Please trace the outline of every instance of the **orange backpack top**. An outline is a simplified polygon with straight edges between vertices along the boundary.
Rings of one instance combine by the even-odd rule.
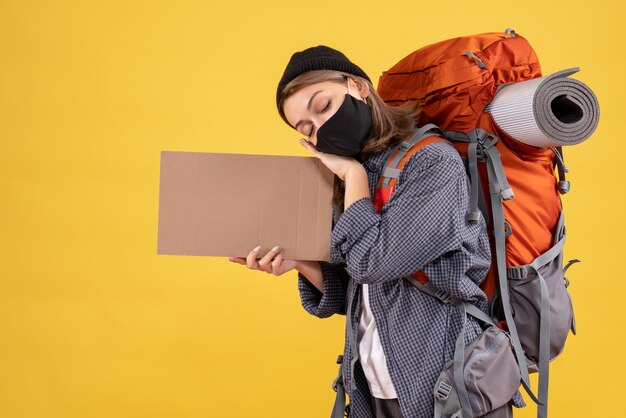
[[[487,222],[492,252],[492,265],[482,286],[490,301],[491,316],[502,323],[510,332],[524,387],[538,405],[538,416],[547,417],[548,362],[561,352],[570,328],[575,332],[572,304],[565,283],[562,255],[565,233],[560,195],[568,190],[561,150],[554,148],[537,148],[517,141],[502,130],[485,109],[500,87],[542,77],[537,55],[526,40],[508,28],[504,33],[489,33],[446,40],[417,50],[383,73],[378,83],[378,93],[387,104],[398,105],[408,101],[416,101],[422,106],[417,126],[433,124],[441,130],[441,135],[452,142],[465,161],[471,184],[471,205],[467,220],[475,223],[482,215]],[[379,211],[391,195],[398,172],[393,178],[380,178],[374,202]],[[539,373],[538,398],[530,391],[528,368]],[[406,151],[406,155],[393,167],[399,169],[425,143]],[[410,276],[422,284],[428,281],[421,271]],[[442,138],[424,134],[428,143]],[[388,161],[390,168],[395,154]],[[554,174],[558,167],[559,178]]]
[[[383,73],[379,80],[378,93],[389,104],[401,104],[410,100],[416,100],[422,105],[418,125],[435,124],[444,131],[453,131],[467,133],[479,127],[501,139],[495,145],[507,170],[507,180],[516,197],[504,201],[505,218],[516,233],[511,235],[507,241],[507,266],[517,266],[527,264],[552,246],[553,233],[561,211],[557,180],[554,175],[554,150],[531,147],[515,140],[502,131],[484,109],[495,95],[498,86],[525,81],[542,76],[537,56],[527,40],[511,31],[503,33],[489,33],[447,40],[417,50]],[[455,147],[466,158],[469,142],[456,142]],[[487,175],[483,165],[481,175]]]

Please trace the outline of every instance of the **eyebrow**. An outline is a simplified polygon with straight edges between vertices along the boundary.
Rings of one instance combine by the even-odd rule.
[[[315,96],[319,93],[323,91],[324,90],[318,90],[320,91],[316,91],[311,97],[307,105],[307,110],[311,111],[312,102]],[[297,130],[299,124],[303,122],[304,121],[300,120],[294,126],[295,129]]]

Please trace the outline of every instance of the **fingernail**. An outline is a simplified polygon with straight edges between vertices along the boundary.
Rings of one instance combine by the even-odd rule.
[[[260,244],[259,246],[255,247],[253,250],[253,252],[259,252],[259,251],[261,248]]]
[[[272,250],[274,252],[278,252],[280,247],[279,246],[275,246]]]

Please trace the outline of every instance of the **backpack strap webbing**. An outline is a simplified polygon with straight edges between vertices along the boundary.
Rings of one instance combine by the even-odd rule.
[[[408,161],[411,156],[421,149],[428,145],[445,139],[443,136],[443,131],[433,124],[427,124],[418,129],[411,137],[395,146],[386,163],[376,187],[376,192],[373,201],[376,211],[380,212],[391,196],[395,188],[395,186],[404,166]]]
[[[511,305],[508,284],[506,260],[506,238],[504,209],[502,201],[503,197],[501,193],[501,182],[497,175],[495,166],[501,166],[499,155],[494,147],[495,152],[486,152],[487,164],[487,168],[493,223],[493,229],[495,245],[496,264],[498,281],[504,314],[522,379],[522,385],[533,401],[539,405],[539,412],[544,403],[545,399],[538,399],[531,390],[527,364],[525,355],[523,351],[511,309]],[[493,161],[496,157],[498,162]]]
[[[498,192],[501,198],[505,200],[513,199],[514,195],[513,191],[508,182],[501,162],[500,157],[495,145],[500,138],[481,128],[477,128],[467,133],[452,131],[445,131],[444,135],[449,141],[468,143],[468,168],[470,179],[471,188],[470,203],[470,209],[466,216],[467,221],[474,223],[479,221],[481,214],[478,208],[478,187],[479,183],[478,164],[479,160],[491,165],[497,182]]]
[[[563,151],[561,146],[552,149],[555,154],[555,161],[557,166],[559,179],[557,186],[558,190],[560,194],[565,194],[569,192],[570,188],[570,182],[566,179],[566,175],[569,171],[564,161]]]
[[[394,187],[402,169],[408,160],[408,157],[427,145],[439,141],[443,139],[443,131],[434,124],[427,124],[418,129],[409,139],[402,142],[396,146],[388,159],[378,184],[378,187]]]
[[[336,396],[331,415],[331,418],[344,418],[345,410],[346,406],[345,391],[343,384],[343,377],[342,370],[343,356],[339,355],[337,360],[337,364],[339,364],[339,370],[337,376],[333,382],[332,387],[335,392],[336,392]]]
[[[525,265],[510,267],[507,270],[507,277],[514,279],[522,279],[533,273],[537,276],[540,286],[539,356],[537,366],[539,374],[538,383],[538,397],[541,402],[538,407],[538,416],[541,418],[547,417],[547,407],[549,375],[550,347],[550,311],[549,292],[546,282],[539,269],[557,258],[563,250],[565,239],[564,234],[553,246],[530,263]],[[561,212],[557,225],[563,226],[563,212]]]

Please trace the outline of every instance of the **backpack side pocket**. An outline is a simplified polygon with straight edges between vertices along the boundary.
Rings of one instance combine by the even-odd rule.
[[[509,335],[495,326],[489,326],[477,339],[465,348],[463,367],[463,379],[470,403],[472,413],[474,417],[481,416],[508,403],[518,391],[520,385],[521,377],[512,349]],[[453,361],[450,361],[441,373],[435,385],[434,393],[435,401],[435,416],[446,418],[460,415],[461,409],[458,392],[453,374]]]
[[[541,335],[542,289],[544,282],[547,289],[547,299],[549,316],[549,360],[556,358],[562,351],[570,329],[574,329],[574,318],[572,301],[566,286],[563,264],[563,245],[565,238],[565,229],[563,225],[563,216],[561,215],[557,228],[558,232],[555,237],[555,245],[528,265],[509,268],[507,272],[512,312],[522,347],[529,362],[529,369],[536,371],[539,358],[539,346]]]

